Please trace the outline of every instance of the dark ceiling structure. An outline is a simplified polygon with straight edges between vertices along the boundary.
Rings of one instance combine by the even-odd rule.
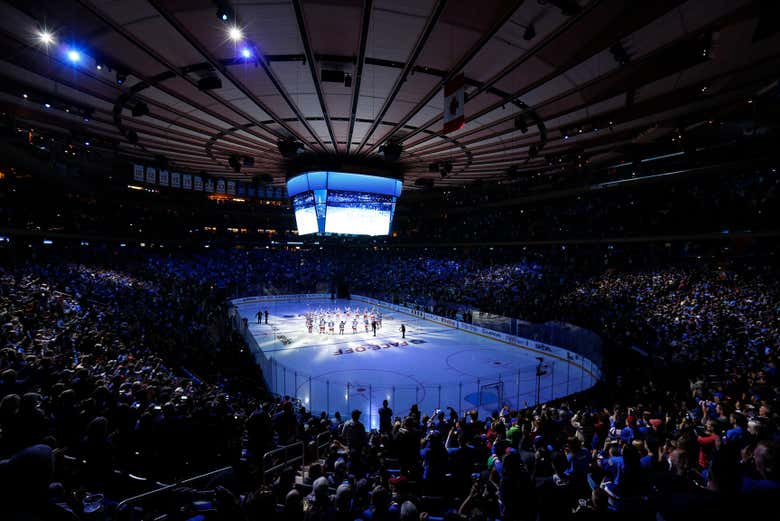
[[[27,0],[0,2],[0,105],[22,122],[92,136],[111,143],[121,157],[149,162],[164,157],[172,169],[207,172],[238,180],[269,175],[275,185],[284,181],[283,155],[299,150],[313,153],[376,155],[390,147],[406,167],[406,186],[417,187],[419,179],[435,178],[437,186],[493,181],[546,168],[551,154],[577,153],[590,161],[615,160],[629,145],[669,139],[684,125],[710,120],[724,110],[750,104],[755,95],[777,84],[780,56],[776,2],[741,0],[657,0],[645,2],[607,0],[253,0],[225,2],[205,0]],[[458,131],[442,134],[443,85],[463,72],[465,84],[465,126]]]

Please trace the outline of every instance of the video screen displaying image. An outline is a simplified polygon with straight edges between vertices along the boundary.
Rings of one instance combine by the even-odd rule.
[[[363,235],[385,235],[389,233],[394,210],[395,200],[394,196],[357,192],[335,191],[328,191],[327,198],[327,210],[325,222],[325,233]]]
[[[316,213],[314,196],[312,192],[306,192],[293,197],[293,207],[299,235],[304,235],[318,232],[318,222]]]

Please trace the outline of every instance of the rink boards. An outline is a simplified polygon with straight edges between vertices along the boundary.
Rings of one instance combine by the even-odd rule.
[[[310,410],[347,413],[354,409],[362,410],[365,423],[377,427],[376,411],[386,398],[397,414],[405,413],[415,402],[425,414],[449,406],[459,411],[477,408],[489,412],[503,406],[520,407],[569,395],[591,387],[600,379],[600,371],[590,360],[560,348],[361,296],[354,296],[349,300],[332,299],[322,294],[251,297],[233,300],[236,327],[241,330],[263,372],[266,385],[273,393],[298,397]],[[337,321],[334,335],[319,334],[317,323],[312,334],[307,332],[305,314],[326,310],[344,312],[346,307],[381,311],[383,324],[374,337],[372,330],[365,331],[361,313],[357,334],[352,333],[351,320],[347,322],[344,335],[339,335]],[[270,312],[268,323],[257,324],[257,310]],[[402,338],[400,324],[406,325],[406,339]]]

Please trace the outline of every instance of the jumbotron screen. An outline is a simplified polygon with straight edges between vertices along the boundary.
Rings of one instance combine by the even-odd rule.
[[[346,172],[318,171],[302,173],[287,180],[287,189],[292,201],[299,235],[318,233],[379,236],[390,234],[396,200],[400,195],[403,183],[398,179]]]

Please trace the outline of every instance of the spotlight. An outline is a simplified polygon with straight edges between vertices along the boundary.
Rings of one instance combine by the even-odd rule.
[[[223,22],[227,22],[234,18],[234,13],[231,7],[223,4],[218,7],[217,12],[217,17]]]
[[[49,108],[51,108],[51,104],[47,102],[48,103],[44,103],[44,107],[48,109]]]
[[[240,53],[241,57],[247,60],[251,59],[253,57],[253,53],[252,52],[249,48],[245,47],[241,49]]]
[[[74,49],[71,49],[67,51],[67,57],[70,62],[75,63],[80,62],[81,56],[80,52]]]
[[[28,94],[24,93],[23,96],[24,99],[28,99]]]
[[[46,46],[48,46],[54,43],[54,37],[52,33],[45,29],[39,31],[38,35],[37,35],[39,42]]]
[[[116,82],[118,85],[122,85],[127,79],[127,74],[123,72],[117,71],[116,74]]]
[[[524,40],[528,41],[532,40],[535,36],[536,34],[535,27],[534,23],[530,23],[526,28],[523,36]]]
[[[229,28],[228,33],[229,38],[235,42],[238,42],[242,40],[244,36],[243,32],[240,28],[236,26],[233,26]]]
[[[85,146],[89,147],[91,145],[90,141],[85,141],[84,144]]]
[[[103,69],[103,65],[101,63],[97,62],[96,63],[96,68],[99,72],[100,71]]]

